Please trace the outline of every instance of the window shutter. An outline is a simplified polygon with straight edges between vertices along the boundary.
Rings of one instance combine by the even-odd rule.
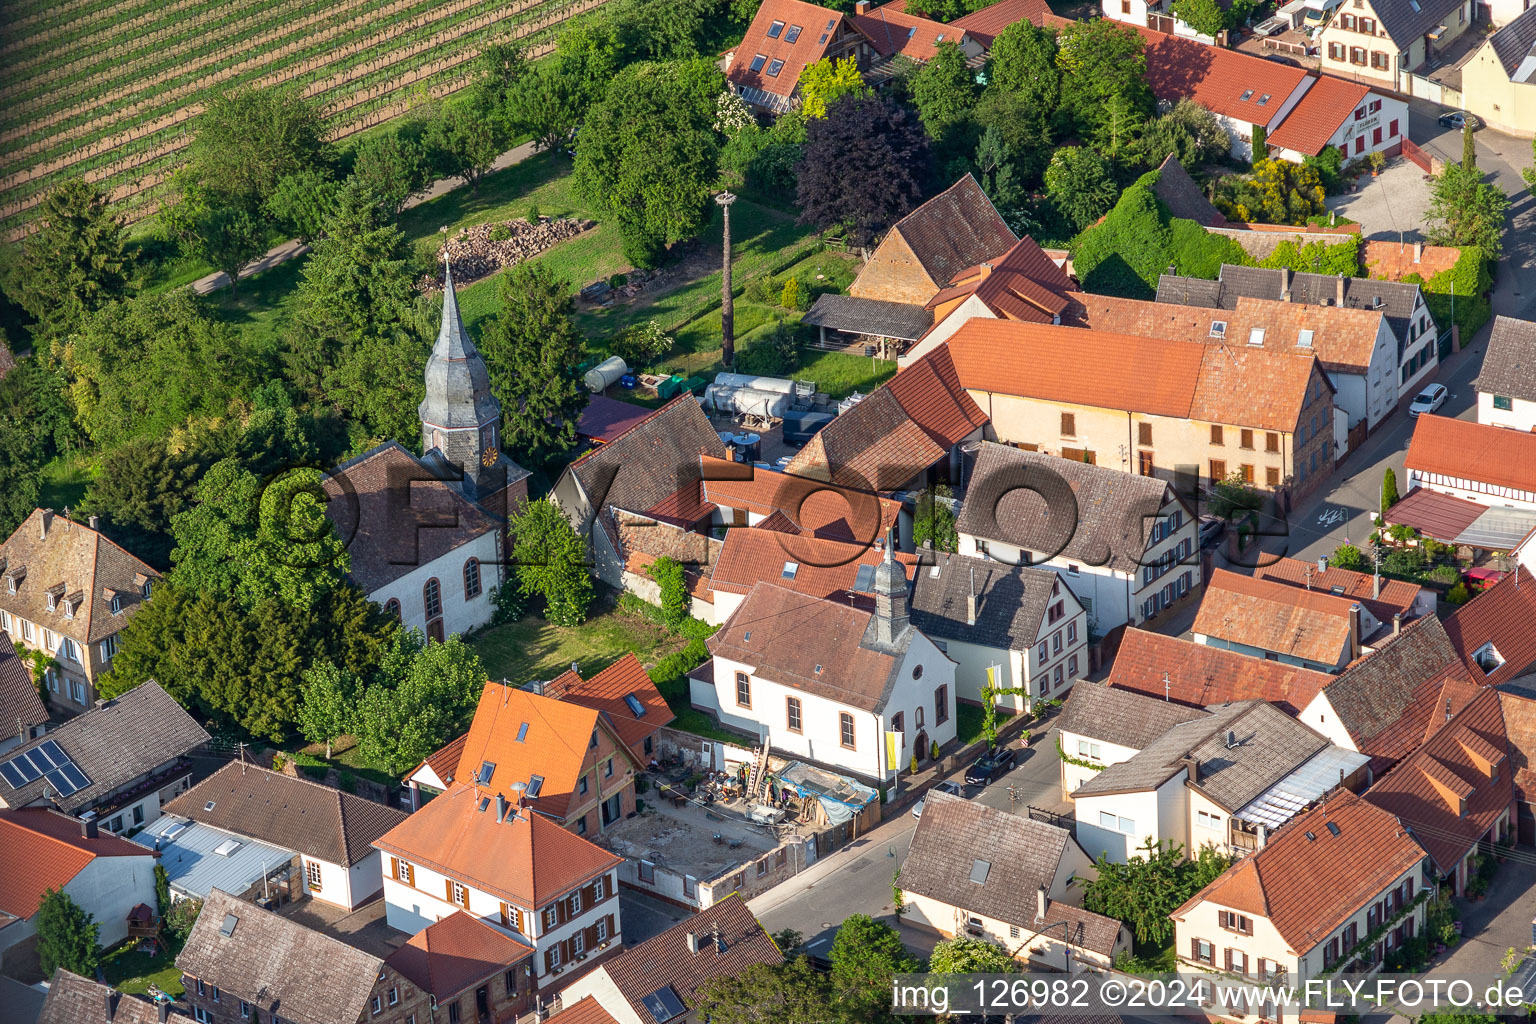
[[[1200,958],[1199,955],[1199,940],[1192,938],[1191,941],[1191,959],[1198,962]]]
[[[606,916],[606,929],[609,940],[613,940],[616,936],[615,918],[611,914]]]
[[[391,877],[399,881],[399,859],[393,856],[390,858],[391,870]]]
[[[450,879],[445,879],[446,900],[451,904],[455,904],[453,889],[453,881]]]
[[[557,926],[564,923],[568,920],[567,903],[563,898],[556,902],[555,909]]]

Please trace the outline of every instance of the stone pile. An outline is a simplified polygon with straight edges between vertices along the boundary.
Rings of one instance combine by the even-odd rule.
[[[438,262],[448,259],[456,285],[467,284],[524,261],[595,226],[594,221],[543,217],[534,225],[523,219],[487,223],[464,229],[447,240],[435,255]],[[441,288],[441,277],[434,273],[421,282],[422,291]],[[492,235],[507,235],[500,239]]]

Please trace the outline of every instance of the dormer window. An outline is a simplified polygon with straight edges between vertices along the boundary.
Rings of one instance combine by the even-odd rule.
[[[57,610],[58,594],[55,590],[49,590],[46,595],[46,607],[49,612],[54,612]]]
[[[1505,659],[1491,641],[1476,650],[1473,655],[1473,659],[1485,673],[1491,673],[1505,663]]]
[[[148,579],[145,579],[140,588],[141,596],[145,599],[150,598],[152,589],[152,581]]]

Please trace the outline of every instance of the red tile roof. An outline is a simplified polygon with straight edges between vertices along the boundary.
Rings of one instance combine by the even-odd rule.
[[[1180,921],[1199,903],[1210,903],[1269,920],[1292,951],[1305,955],[1351,917],[1376,900],[1422,860],[1425,850],[1401,827],[1395,817],[1342,788],[1271,835],[1263,848],[1239,861],[1171,915]]]
[[[442,1001],[453,998],[488,978],[496,976],[533,954],[533,949],[463,911],[456,911],[418,932],[386,959],[385,963],[418,987]]]
[[[627,745],[639,763],[646,764],[643,746],[646,738],[674,720],[675,716],[633,652],[584,681],[573,671],[568,671],[545,686],[545,695],[599,711]],[[625,701],[626,696],[633,696],[641,705],[644,715],[637,717]]]
[[[0,911],[26,920],[37,912],[43,893],[49,889],[63,887],[98,856],[128,857],[152,855],[145,848],[105,832],[92,839],[83,838],[79,820],[49,809],[0,810]]]
[[[799,0],[764,0],[758,9],[742,41],[735,49],[726,77],[736,88],[754,88],[786,98],[792,96],[805,67],[822,59],[845,21],[845,16],[829,9]],[[785,62],[778,76],[768,76],[766,70],[775,59]],[[751,71],[751,64],[758,53],[766,58],[760,71]],[[770,38],[768,33],[775,21],[783,24],[777,38]],[[793,43],[785,39],[793,25],[802,29]]]
[[[1171,100],[1191,98],[1214,112],[1250,124],[1271,125],[1290,96],[1309,78],[1304,70],[1265,59],[1132,25],[1144,37],[1148,84],[1156,98]]]
[[[1324,149],[1341,126],[1352,117],[1353,112],[1370,93],[1370,86],[1322,74],[1312,85],[1289,115],[1268,136],[1268,144],[1295,151],[1310,156],[1315,156]]]
[[[1242,575],[1218,568],[1212,571],[1192,629],[1195,633],[1328,665],[1350,659],[1350,610],[1353,600],[1325,593],[1304,591],[1288,585]]]
[[[1445,630],[1452,644],[1465,661],[1474,679],[1487,684],[1498,684],[1523,674],[1536,664],[1536,598],[1536,581],[1529,572],[1517,567],[1515,571],[1475,596],[1445,620]],[[1491,642],[1504,663],[1490,671],[1485,671],[1473,661],[1473,655]]]
[[[1334,677],[1324,673],[1139,629],[1126,629],[1107,680],[1108,685],[1195,707],[1255,699],[1272,702],[1293,716],[1299,714]]]
[[[580,416],[576,431],[577,435],[606,443],[622,435],[650,415],[653,410],[600,395],[592,395]]]
[[[1415,261],[1415,244],[1379,239],[1361,241],[1361,261],[1370,276],[1398,282],[1409,273],[1417,274],[1427,279],[1440,272],[1452,269],[1461,255],[1461,250],[1456,247],[1423,245],[1419,250],[1419,259]]]
[[[878,565],[884,551],[871,545],[856,544],[757,528],[729,529],[710,580],[711,589],[727,593],[746,594],[759,582],[869,610],[873,609],[872,592],[855,595],[852,589],[860,567]],[[915,556],[897,553],[897,561],[910,568],[916,561]],[[794,563],[796,567],[793,578],[784,578],[786,563]]]
[[[893,3],[874,8],[867,14],[856,14],[851,17],[852,22],[870,41],[871,45],[880,56],[885,57],[900,53],[916,61],[927,61],[937,54],[938,43],[945,41],[960,43],[965,39],[965,30],[954,23],[946,24],[906,13],[904,3],[899,5]]]
[[[498,823],[497,806],[489,791],[458,782],[451,789],[427,804],[374,844],[382,850],[415,864],[420,864],[502,899],[536,910],[622,863],[622,859],[537,813],[525,813]]]
[[[990,50],[996,37],[1009,25],[1022,21],[1030,21],[1038,24],[1041,16],[1050,10],[1044,0],[999,0],[985,7],[956,19],[950,23],[953,27],[963,28],[970,37],[986,49]],[[893,0],[893,6],[898,3],[904,5],[904,0]]]
[[[484,761],[496,765],[491,780],[478,788],[486,794],[500,793],[513,801],[518,794],[510,787],[515,783],[528,783],[533,774],[545,778],[539,796],[530,802],[535,809],[558,817],[564,815],[575,792],[577,781],[586,760],[589,736],[599,727],[599,713],[591,708],[542,696],[500,682],[486,683],[454,775],[458,784],[471,784]],[[520,741],[525,723],[528,728]]]
[[[1401,524],[1410,526],[1431,537],[1450,543],[1488,509],[1475,502],[1421,487],[1416,487],[1385,512],[1385,521],[1392,525]]]
[[[985,414],[961,384],[948,347],[941,346],[902,370],[883,386],[896,398],[905,413],[937,444],[947,450],[989,422]]]
[[[561,1024],[618,1024],[615,1018],[592,996],[586,996],[577,1002],[562,1009],[556,1016],[548,1018]]]
[[[1528,491],[1536,492],[1536,434],[1439,415],[1420,415],[1404,462],[1407,468]]]
[[[1319,571],[1315,562],[1282,557],[1270,564],[1255,568],[1254,578],[1283,583],[1351,598],[1358,601],[1383,623],[1390,624],[1395,613],[1410,613],[1422,590],[1419,586],[1406,581],[1384,578],[1379,581],[1380,591],[1376,594],[1377,578],[1370,574],[1334,567]]]
[[[458,768],[467,734],[457,737],[427,757],[417,768],[412,770],[408,778],[417,774],[423,767],[428,768],[445,784],[452,782]]]
[[[1076,288],[1070,277],[1029,237],[1025,236],[989,267],[981,266],[969,268],[957,275],[952,284],[935,295],[927,304],[929,309],[972,293],[999,317],[1048,324],[1068,307],[1068,293]]]
[[[871,493],[792,473],[782,473],[706,456],[700,458],[706,498],[715,504],[767,516],[782,511],[799,530],[831,539],[868,543],[883,535],[899,513],[900,503]]]
[[[1508,744],[1498,691],[1487,689],[1437,730],[1421,748],[1411,754],[1366,792],[1364,799],[1398,817],[1409,828],[1442,873],[1450,872],[1513,804],[1513,774],[1507,762]]]

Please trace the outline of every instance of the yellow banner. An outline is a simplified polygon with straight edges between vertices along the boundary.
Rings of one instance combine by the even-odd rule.
[[[902,742],[902,733],[894,731],[887,731],[885,735],[887,747],[887,762],[895,771],[900,769],[899,759]]]

